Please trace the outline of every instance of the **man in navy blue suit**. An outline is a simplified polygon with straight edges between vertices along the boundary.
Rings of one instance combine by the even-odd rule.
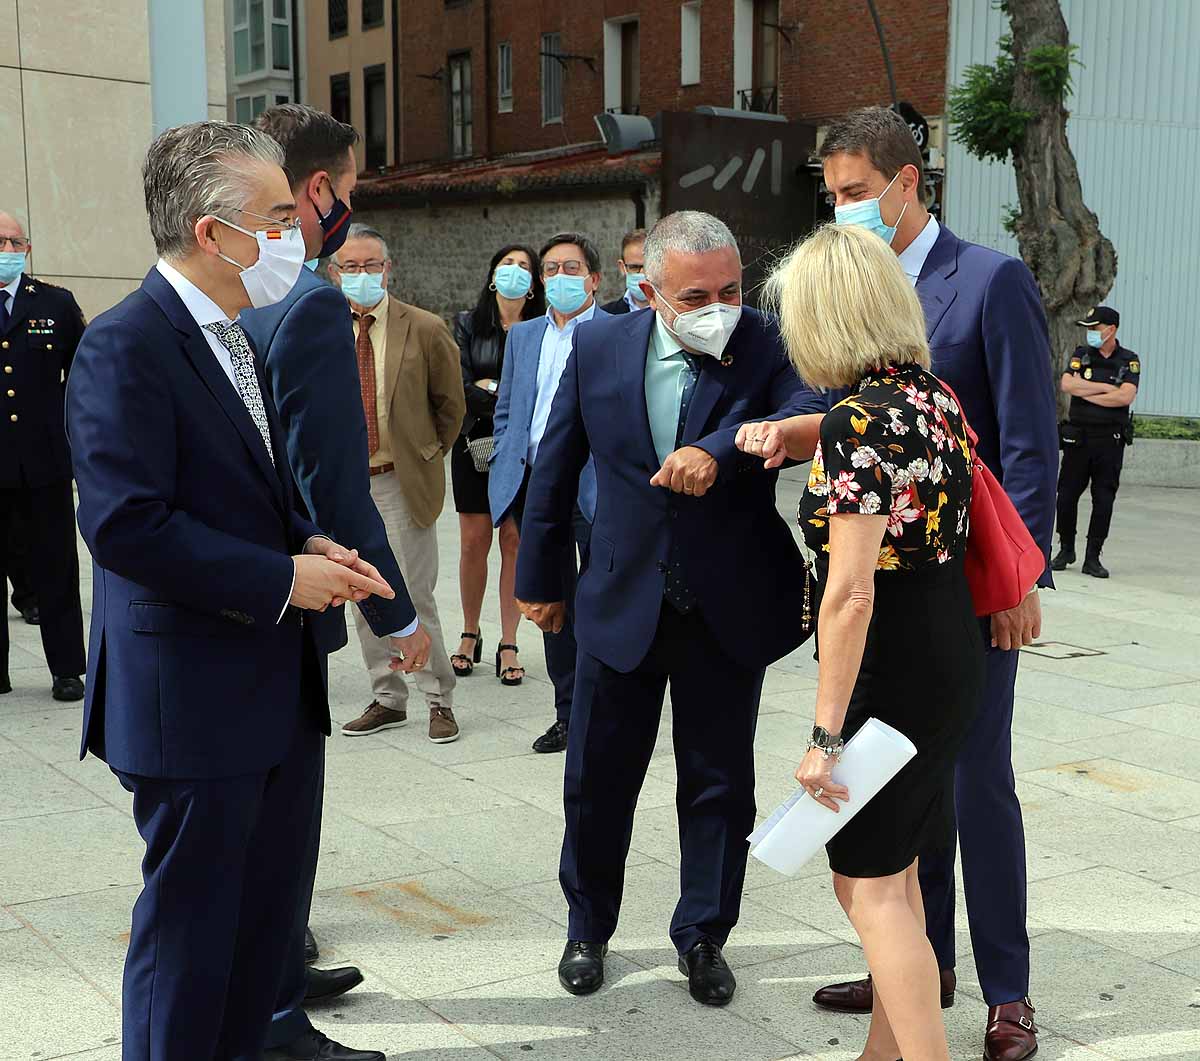
[[[352,541],[397,592],[393,600],[368,598],[357,605],[378,637],[391,636],[399,668],[409,673],[423,666],[429,655],[429,637],[418,621],[369,487],[366,431],[350,313],[343,295],[305,269],[287,297],[267,308],[246,310],[239,319],[256,348],[285,434],[288,460],[308,516],[338,541]],[[303,105],[289,104],[267,109],[255,125],[283,147],[308,261],[313,264],[339,250],[350,227],[350,197],[356,182],[355,130],[325,113]],[[352,1050],[332,1042],[312,1027],[303,1003],[336,997],[361,983],[362,975],[354,966],[325,970],[304,967],[305,933],[297,934],[267,1044],[271,1061],[319,1057],[323,1061],[384,1061],[381,1053]],[[346,621],[342,608],[332,609],[311,619],[323,651],[337,651],[347,644]],[[323,790],[317,787],[312,844],[319,845]],[[305,881],[301,901],[308,915],[315,878]],[[315,870],[316,850],[305,862]]]
[[[293,940],[303,931],[302,883],[311,879],[313,813],[330,722],[325,689],[325,653],[309,615],[370,594],[395,595],[370,564],[328,538],[296,510],[292,477],[271,396],[237,316],[245,307],[270,305],[291,290],[305,256],[296,207],[275,141],[245,126],[205,122],[169,130],[152,143],[143,170],[150,227],[160,259],[138,290],[87,328],[67,385],[67,418],[79,497],[79,524],[94,561],[93,613],[82,750],[103,758],[133,796],[134,819],[145,843],[144,888],[135,906],[123,988],[123,1061],[259,1061]]]
[[[831,125],[821,148],[826,184],[834,197],[838,222],[864,225],[890,242],[914,284],[925,311],[933,371],[955,389],[979,438],[979,455],[995,473],[1048,558],[1054,517],[1058,450],[1055,403],[1046,320],[1036,282],[1022,261],[961,240],[929,215],[925,206],[922,158],[905,121],[889,109],[867,108]],[[955,798],[968,914],[976,966],[989,1012],[984,1055],[986,1061],[1023,1061],[1038,1049],[1029,990],[1029,944],[1026,926],[1026,873],[1023,825],[1011,763],[1011,731],[1018,650],[1040,636],[1041,610],[1036,587],[1019,607],[986,620],[990,642],[984,700],[958,763]],[[929,934],[943,974],[943,1006],[954,1003],[954,963],[955,850],[924,853],[919,866]],[[869,980],[823,988],[813,1000],[829,1009],[870,1011],[874,1000]],[[1037,586],[1053,587],[1048,566]]]
[[[776,474],[736,449],[736,434],[745,421],[823,413],[825,400],[801,384],[784,356],[775,326],[742,303],[742,264],[734,238],[724,223],[704,213],[682,211],[660,220],[646,241],[646,295],[654,309],[590,322],[577,330],[528,489],[515,588],[525,613],[544,630],[557,630],[565,615],[563,576],[555,559],[569,542],[577,482],[589,454],[595,458],[596,504],[589,556],[574,599],[579,654],[565,778],[566,830],[559,875],[570,909],[568,940],[559,969],[560,983],[572,994],[587,994],[602,986],[607,943],[616,928],[636,802],[654,747],[665,690],[671,684],[683,882],[670,933],[694,999],[713,1006],[730,1002],[736,983],[721,950],[737,920],[754,812],[753,739],[765,667],[799,645],[805,572],[793,535],[775,507]]]

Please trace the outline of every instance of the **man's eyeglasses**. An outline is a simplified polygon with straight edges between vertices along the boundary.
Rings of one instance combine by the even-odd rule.
[[[12,251],[21,252],[27,251],[30,245],[29,240],[22,237],[6,237],[0,236],[0,250],[4,250],[10,247]]]
[[[578,260],[568,260],[563,262],[547,261],[542,263],[543,276],[550,277],[557,275],[560,271],[569,276],[579,276],[586,275],[588,271],[586,263]]]
[[[365,273],[372,275],[381,275],[386,263],[382,261],[368,261],[363,263],[351,262],[342,264],[334,263],[341,274],[353,276]]]

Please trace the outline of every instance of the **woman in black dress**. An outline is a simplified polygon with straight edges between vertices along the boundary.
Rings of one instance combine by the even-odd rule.
[[[971,488],[969,449],[958,403],[930,371],[924,317],[915,292],[894,254],[878,236],[859,228],[827,226],[799,245],[778,269],[770,283],[787,347],[799,374],[812,384],[851,392],[825,416],[799,515],[804,538],[816,556],[820,602],[817,624],[819,676],[814,734],[795,778],[821,803],[834,812],[855,796],[831,779],[841,746],[872,716],[903,732],[919,750],[915,758],[835,836],[828,849],[836,894],[861,939],[874,980],[876,1004],[863,1060],[949,1061],[941,1015],[939,973],[926,933],[916,867],[919,852],[954,842],[951,814],[955,757],[975,712],[983,677],[984,647],[964,568]],[[742,444],[749,453],[762,453],[769,425],[744,427]]]
[[[460,523],[460,588],[464,619],[461,644],[450,660],[458,676],[468,676],[483,656],[480,616],[488,575],[488,558],[494,533],[488,499],[488,472],[478,470],[467,442],[490,438],[507,331],[513,323],[545,314],[544,294],[537,254],[527,246],[511,243],[494,254],[475,309],[458,313],[454,321],[454,335],[459,347],[467,409],[461,435],[452,450],[451,467],[453,496]],[[520,617],[514,598],[515,565],[520,535],[511,517],[499,527],[501,558],[500,592],[501,636],[496,658],[496,674],[506,685],[519,685],[525,675],[517,657],[516,632]]]

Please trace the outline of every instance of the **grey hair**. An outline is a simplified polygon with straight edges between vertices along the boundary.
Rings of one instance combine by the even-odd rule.
[[[352,222],[348,230],[346,239],[367,238],[377,241],[381,245],[384,261],[390,261],[390,254],[388,245],[385,237],[379,230],[365,223],[357,222]]]
[[[706,253],[731,246],[740,255],[735,238],[726,224],[715,216],[700,211],[686,210],[672,213],[659,220],[649,232],[644,245],[644,265],[646,276],[652,284],[661,284],[667,251],[673,251],[686,254]]]
[[[194,228],[198,220],[207,215],[241,209],[253,192],[253,180],[246,163],[260,162],[282,167],[284,160],[283,149],[272,138],[250,126],[207,120],[166,130],[152,142],[143,165],[144,194],[150,229],[158,255],[171,260],[186,256],[195,246]]]
[[[30,238],[29,233],[29,227],[25,216],[19,212],[10,210],[0,209],[0,214],[10,217],[20,228],[27,239]]]

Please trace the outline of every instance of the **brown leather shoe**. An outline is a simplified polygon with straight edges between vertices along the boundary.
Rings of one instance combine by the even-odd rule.
[[[984,1061],[1024,1061],[1038,1052],[1037,1027],[1033,1020],[1034,1008],[1029,998],[990,1007],[985,1037]]]
[[[360,717],[342,726],[342,734],[350,736],[367,735],[405,725],[407,721],[406,711],[388,707],[373,700]]]
[[[456,741],[460,735],[459,727],[455,719],[451,707],[433,703],[430,707],[430,716],[428,737],[431,742],[442,744],[450,743]]]
[[[869,1013],[873,1006],[873,986],[870,976],[863,980],[831,985],[817,991],[813,997],[813,1002],[820,1008],[838,1012],[857,1013]],[[954,1005],[956,978],[955,970],[941,970],[941,1007],[946,1010]]]

